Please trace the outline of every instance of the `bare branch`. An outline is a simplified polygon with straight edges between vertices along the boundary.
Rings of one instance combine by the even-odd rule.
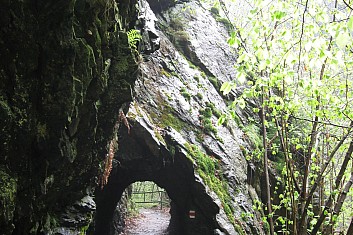
[[[302,40],[304,33],[305,16],[306,13],[308,8],[308,2],[310,1],[306,0],[305,8],[302,16],[302,23],[301,32],[299,40],[299,60],[298,69],[297,73],[299,74],[299,70],[301,65],[301,61],[302,47]]]
[[[351,7],[345,0],[343,0],[344,4],[351,10],[353,11],[352,5]]]
[[[336,124],[328,122],[321,121],[317,121],[317,123],[331,126],[343,128],[347,129],[351,128],[350,126],[346,126],[338,124]],[[312,120],[305,118],[300,118],[293,115],[290,116],[293,118],[299,120],[311,122],[315,122],[316,121]]]
[[[337,176],[335,181],[334,190],[337,190],[339,186],[340,185],[344,174],[342,174],[346,171],[348,164],[353,152],[353,141],[352,141],[346,153],[345,159],[341,167],[340,172]],[[323,211],[322,211],[318,220],[313,229],[312,234],[313,235],[317,234],[317,233],[321,226],[325,218],[326,218],[325,211],[329,211],[331,207],[334,200],[334,196],[332,195],[330,195],[330,196],[326,202]]]

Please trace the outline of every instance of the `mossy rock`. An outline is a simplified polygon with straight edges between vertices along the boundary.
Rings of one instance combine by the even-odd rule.
[[[0,225],[2,232],[2,234],[11,234],[13,229],[14,229],[14,224],[13,226],[12,222],[14,216],[15,204],[17,188],[17,184],[16,180],[12,177],[5,171],[4,167],[0,167]]]

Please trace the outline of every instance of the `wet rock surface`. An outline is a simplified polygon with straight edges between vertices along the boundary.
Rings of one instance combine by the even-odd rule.
[[[135,23],[137,16],[135,1],[125,0],[119,1],[119,8],[115,1],[36,1],[3,1],[0,10],[0,53],[2,57],[0,64],[0,168],[5,169],[9,179],[6,194],[0,193],[0,204],[9,205],[4,208],[5,216],[0,217],[1,234],[39,234],[48,233],[61,222],[60,216],[77,201],[87,195],[87,189],[96,186],[97,178],[101,171],[100,166],[107,152],[106,147],[113,133],[113,128],[118,118],[119,111],[123,104],[131,99],[131,88],[136,78],[133,74],[137,69],[134,56],[131,51],[126,33]],[[82,220],[78,219],[79,227],[73,227],[78,231],[84,230],[87,226],[82,224]],[[1,174],[1,185],[5,178]],[[117,22],[117,18],[125,20]]]
[[[243,232],[247,234],[263,234],[262,227],[258,222],[260,215],[253,211],[252,207],[253,199],[248,192],[248,188],[253,186],[247,185],[248,163],[242,153],[241,148],[247,148],[247,143],[243,138],[243,133],[239,128],[236,120],[229,119],[226,125],[216,125],[220,113],[227,113],[228,98],[221,95],[219,90],[222,82],[231,80],[235,78],[235,72],[232,65],[236,62],[237,55],[226,43],[229,34],[226,25],[216,20],[216,17],[209,12],[210,6],[195,1],[183,3],[179,3],[160,12],[156,11],[157,27],[160,38],[160,49],[149,56],[149,60],[140,65],[141,75],[135,84],[135,96],[134,103],[130,106],[136,111],[132,118],[148,120],[155,131],[161,130],[167,133],[163,138],[167,141],[170,129],[178,133],[171,143],[175,146],[185,146],[185,144],[193,144],[197,146],[208,155],[218,160],[221,166],[222,174],[228,185],[229,195],[231,195],[235,220],[231,221],[223,211],[223,207],[216,194],[212,194],[206,182],[200,176],[199,180],[208,193],[219,206],[220,212],[215,219],[221,231],[227,234],[235,234]],[[242,214],[252,214],[255,216],[244,220],[240,219]],[[210,113],[207,121],[204,117],[206,112]],[[195,175],[199,174],[195,170]]]
[[[117,204],[125,189],[133,182],[147,180],[155,181],[158,185],[166,189],[171,199],[171,225],[178,234],[263,234],[259,213],[252,210],[252,202],[259,199],[253,187],[247,184],[247,163],[241,151],[247,144],[236,120],[228,120],[227,125],[216,125],[219,115],[227,112],[228,98],[235,97],[238,92],[233,92],[230,97],[222,97],[219,90],[221,83],[233,79],[235,75],[232,65],[236,60],[236,53],[227,46],[228,26],[218,21],[209,11],[209,5],[195,1],[136,1],[132,0],[112,1],[97,1],[79,0],[71,3],[59,1],[39,1],[35,6],[28,0],[13,2],[5,0],[0,10],[0,53],[3,57],[0,63],[0,168],[1,184],[0,203],[1,207],[0,226],[4,234],[86,234],[117,235],[124,226],[126,202]],[[200,170],[200,164],[190,155],[191,144],[219,165],[213,176],[226,182],[233,218],[227,215],[222,195],[217,194]],[[119,149],[116,153],[108,185],[103,188],[97,187],[94,200],[90,197],[97,182],[116,125],[120,128],[117,135]],[[143,54],[139,56],[130,46],[127,32],[136,25],[141,29],[142,39],[138,48]],[[121,111],[127,112],[128,124],[119,122],[119,115]],[[189,211],[196,211],[196,219],[190,220]],[[241,219],[241,214],[253,214],[246,221]],[[240,118],[249,114],[239,112]]]
[[[240,149],[248,147],[236,120],[229,119],[226,125],[216,125],[219,115],[227,112],[228,97],[221,96],[219,89],[222,82],[231,80],[236,75],[231,66],[236,60],[236,54],[227,46],[228,28],[217,20],[208,10],[208,6],[195,1],[182,3],[164,4],[159,8],[154,5],[155,1],[149,1],[153,11],[149,10],[147,1],[143,3],[145,11],[155,15],[150,17],[156,24],[156,33],[159,37],[159,50],[149,54],[139,65],[140,75],[135,83],[134,100],[130,105],[127,117],[129,122],[130,132],[124,127],[119,131],[119,151],[115,154],[119,164],[114,167],[107,187],[97,194],[97,221],[100,229],[95,232],[104,234],[109,233],[105,229],[110,222],[112,212],[108,212],[128,185],[136,181],[151,180],[166,189],[171,200],[171,226],[177,230],[177,234],[263,234],[263,228],[259,223],[261,215],[252,210],[253,200],[258,200],[256,193],[249,194],[253,187],[247,184],[248,164]],[[209,181],[210,177],[200,170],[202,162],[198,162],[190,152],[192,148],[200,150],[209,159],[216,162],[219,167],[212,177],[223,179],[227,192],[230,196],[227,203],[220,192],[214,192],[215,186]],[[189,211],[196,211],[196,219],[190,219]],[[253,214],[244,220],[240,216],[245,214]]]

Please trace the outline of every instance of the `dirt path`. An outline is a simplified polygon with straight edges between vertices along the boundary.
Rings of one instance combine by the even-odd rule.
[[[168,235],[167,229],[169,224],[170,216],[168,210],[162,209],[164,210],[154,209],[139,209],[139,215],[135,217],[131,218],[126,221],[126,226],[124,232],[120,235]]]

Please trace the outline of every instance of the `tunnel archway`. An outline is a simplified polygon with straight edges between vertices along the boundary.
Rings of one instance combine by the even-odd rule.
[[[130,185],[124,193],[123,198],[118,202],[118,207],[125,209],[127,204],[127,210],[123,210],[123,213],[119,213],[127,218],[124,220],[117,221],[120,225],[122,231],[121,235],[137,234],[146,235],[148,234],[153,235],[161,235],[172,234],[173,228],[170,224],[171,219],[170,200],[168,195],[165,189],[160,187],[152,181],[139,181]],[[115,214],[118,214],[117,210]]]
[[[206,235],[213,234],[215,229],[219,228],[216,221],[216,216],[219,212],[219,208],[212,198],[207,194],[205,186],[201,183],[199,178],[194,172],[193,162],[189,159],[185,150],[181,144],[183,141],[181,136],[171,128],[161,130],[162,138],[156,131],[151,124],[144,119],[136,117],[130,121],[131,128],[129,132],[123,124],[119,133],[119,149],[116,153],[112,171],[107,185],[101,190],[97,189],[96,196],[97,211],[95,219],[95,234],[104,235],[117,234],[114,227],[113,217],[116,206],[126,188],[131,184],[138,181],[152,181],[166,190],[171,201],[171,222],[175,230],[175,234],[191,234],[195,235],[200,234]],[[189,211],[195,211],[195,218],[190,218]]]

